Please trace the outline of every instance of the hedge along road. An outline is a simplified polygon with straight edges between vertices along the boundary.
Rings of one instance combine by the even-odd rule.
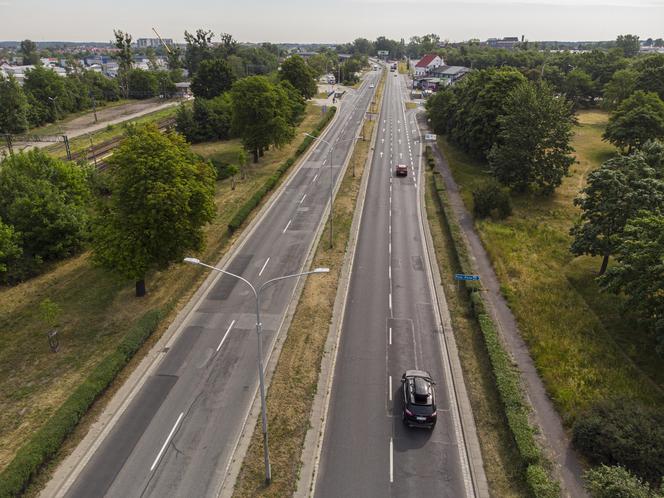
[[[215,496],[223,483],[240,435],[258,388],[258,375],[256,367],[255,303],[247,288],[235,279],[225,276],[216,278],[182,323],[172,344],[162,352],[160,358],[115,424],[96,448],[77,475],[73,474],[59,490],[58,496],[79,497],[112,496]],[[322,142],[316,144],[308,158],[290,178],[225,267],[229,271],[258,283],[280,276],[301,271],[318,227],[322,221],[329,195],[328,146]],[[366,83],[359,91],[347,96],[340,104],[337,118],[323,136],[328,142],[340,141],[332,156],[333,179],[338,182],[340,165],[352,146],[352,138],[374,91]],[[268,288],[261,299],[265,364],[269,357],[297,283],[296,279],[289,279]],[[379,75],[370,72],[368,81],[375,84]]]

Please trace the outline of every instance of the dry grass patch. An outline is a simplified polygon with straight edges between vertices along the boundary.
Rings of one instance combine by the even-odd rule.
[[[93,265],[88,252],[53,266],[50,271],[18,286],[0,288],[0,470],[6,466],[16,451],[47,419],[108,352],[114,349],[145,311],[157,308],[171,310],[159,329],[141,351],[146,352],[206,277],[205,273],[184,265],[174,265],[170,269],[150,275],[147,280],[148,294],[140,300],[134,297],[133,283],[119,279],[110,273]],[[267,152],[258,165],[252,167],[246,180],[238,182],[234,191],[229,180],[218,182],[215,197],[217,216],[206,228],[206,249],[200,254],[201,260],[218,261],[232,240],[227,233],[227,225],[241,203],[272,174],[285,158],[290,156],[301,142],[295,139],[292,144]],[[38,316],[39,303],[48,296],[62,308],[59,330],[61,352],[53,353],[49,351],[45,328]],[[311,130],[320,117],[320,108],[310,105],[305,119],[298,129],[298,135]],[[94,405],[93,412],[110,399],[108,395]],[[210,150],[227,148],[228,144],[207,145]],[[85,431],[76,431],[75,438],[82,437]],[[134,366],[143,354],[139,353],[138,358],[131,361]],[[66,443],[71,449],[75,444]]]
[[[312,267],[329,267],[331,271],[326,275],[307,279],[284,343],[267,394],[267,405],[272,473],[272,483],[265,487],[263,460],[262,429],[258,418],[233,494],[237,497],[271,496],[278,497],[290,496],[295,492],[301,464],[300,459],[306,433],[309,428],[309,416],[316,391],[321,360],[329,329],[340,274],[344,259],[362,176],[371,141],[361,141],[357,143],[334,203],[334,247],[330,249],[325,236],[329,227],[327,223],[312,263]],[[371,136],[374,122],[368,122],[367,127],[367,136]],[[381,102],[382,88],[379,84],[377,101]],[[351,175],[354,167],[356,176]]]

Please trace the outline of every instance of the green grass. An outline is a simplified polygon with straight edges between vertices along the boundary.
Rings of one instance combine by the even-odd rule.
[[[601,141],[601,133],[606,122],[606,114],[598,111],[580,112],[573,142],[579,162],[572,167],[570,175],[552,197],[544,198],[531,195],[514,196],[514,215],[503,221],[483,220],[475,224],[490,256],[508,302],[516,317],[531,354],[553,400],[565,421],[569,424],[579,412],[595,401],[613,396],[635,397],[664,407],[664,372],[651,340],[634,330],[633,324],[620,311],[620,298],[599,293],[593,278],[600,265],[599,259],[587,257],[574,258],[569,251],[570,239],[568,232],[579,213],[572,203],[589,172],[614,153],[614,148]],[[472,211],[472,189],[487,176],[486,165],[473,160],[441,138],[440,143],[445,152],[467,207]]]
[[[146,311],[153,309],[173,309],[164,322],[164,327],[186,302],[207,275],[193,267],[177,264],[164,271],[151,273],[147,280],[148,294],[142,299],[135,298],[133,284],[93,265],[88,252],[51,266],[50,271],[15,287],[0,287],[0,470],[4,469],[16,452],[31,435],[38,431],[69,395],[96,366],[106,353],[117,346]],[[230,180],[217,182],[216,195],[217,216],[206,228],[207,247],[199,256],[202,260],[217,261],[233,239],[228,234],[228,223],[242,203],[273,174],[286,157],[290,156],[300,144],[303,131],[310,132],[321,117],[321,109],[309,104],[304,120],[298,129],[298,139],[280,149],[268,150],[258,164],[252,167],[246,179],[238,182],[233,190]],[[38,316],[39,303],[48,297],[63,308],[59,325],[60,353],[49,352],[45,328]],[[208,144],[209,149],[224,149],[228,144]],[[161,333],[163,326],[148,342],[148,348]],[[77,431],[75,438],[84,436],[84,431]]]

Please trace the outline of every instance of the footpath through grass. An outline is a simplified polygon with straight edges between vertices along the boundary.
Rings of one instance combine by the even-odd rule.
[[[514,214],[504,221],[482,220],[475,224],[489,254],[507,299],[549,393],[566,423],[570,424],[579,412],[597,400],[620,396],[635,398],[664,408],[664,369],[652,343],[636,331],[620,312],[620,297],[600,293],[594,280],[601,259],[588,257],[575,258],[569,251],[570,241],[569,230],[580,213],[572,202],[585,183],[587,174],[615,153],[613,147],[601,141],[601,134],[607,121],[607,115],[600,111],[580,112],[573,142],[578,162],[551,198],[526,195],[514,197]],[[467,207],[472,211],[472,189],[487,177],[486,165],[473,160],[441,138],[439,142],[446,155]]]
[[[247,497],[264,496],[281,497],[292,496],[296,489],[301,464],[301,455],[305,437],[309,426],[309,416],[316,391],[321,360],[330,325],[335,298],[365,165],[371,142],[367,139],[356,143],[351,159],[334,202],[334,238],[332,250],[324,236],[312,260],[312,267],[330,267],[330,273],[307,279],[284,343],[267,394],[267,406],[272,476],[272,481],[269,487],[265,485],[261,421],[259,417],[233,493],[233,497]],[[366,125],[367,137],[371,136],[374,124],[373,120]],[[378,86],[376,102],[380,102],[382,83]],[[326,225],[323,234],[330,228]],[[351,176],[354,168],[356,176]]]
[[[124,281],[92,264],[91,255],[87,252],[55,265],[46,273],[18,286],[0,288],[0,471],[5,468],[16,452],[45,422],[109,351],[117,347],[140,318],[149,310],[169,310],[169,314],[132,362],[136,363],[156,340],[206,277],[205,273],[184,265],[175,265],[166,271],[150,274],[146,282],[148,293],[143,299],[134,298],[134,282]],[[218,182],[216,190],[217,217],[206,229],[207,248],[200,255],[201,260],[218,261],[233,238],[228,236],[228,224],[241,204],[300,146],[301,140],[297,139],[283,148],[267,151],[259,163],[251,166],[246,180],[238,182],[233,191],[230,180]],[[60,352],[50,353],[46,336],[47,327],[39,321],[39,304],[46,298],[50,298],[62,308],[59,327]],[[304,131],[310,132],[321,118],[321,109],[311,104],[307,108],[307,113],[296,134],[299,139]],[[237,141],[196,146],[200,154],[209,155],[238,147]],[[85,434],[85,426],[91,420],[84,420],[81,427],[75,431],[66,447],[71,449],[76,441]],[[107,397],[92,410],[97,412]]]

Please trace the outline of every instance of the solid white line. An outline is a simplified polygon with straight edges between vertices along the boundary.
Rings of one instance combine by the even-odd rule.
[[[393,483],[393,441],[391,436],[390,438],[390,444],[389,469],[389,475],[390,483]]]
[[[283,230],[282,233],[285,233],[289,227],[292,221],[292,219],[291,219]]]
[[[393,377],[389,376],[389,401],[392,401],[392,378]]]
[[[160,450],[151,467],[150,468],[150,472],[152,472],[158,463],[170,440],[178,426],[184,414],[182,411],[177,419],[174,425]]]
[[[221,340],[216,350],[216,352],[218,352],[226,339],[226,338],[231,330],[235,323],[235,320],[233,320],[230,324],[227,330]]]
[[[270,259],[270,257],[268,257],[260,271],[258,275],[259,276],[261,276],[267,265]]]
[[[299,203],[300,204],[302,204],[305,199],[307,195],[308,194],[304,194],[302,198]]]

